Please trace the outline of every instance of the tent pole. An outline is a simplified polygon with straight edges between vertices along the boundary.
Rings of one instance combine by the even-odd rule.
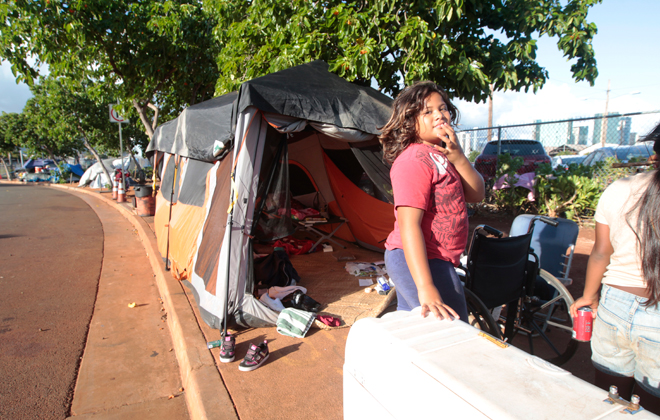
[[[173,155],[174,159],[174,174],[171,192],[170,199],[170,204],[169,209],[167,237],[166,248],[166,258],[165,267],[166,271],[170,271],[169,253],[169,249],[170,227],[171,219],[173,202],[173,198],[175,187],[176,180],[177,176],[177,160],[176,155]]]
[[[227,329],[228,305],[229,299],[229,284],[230,272],[231,250],[231,246],[233,219],[233,205],[229,214],[228,221],[228,241],[227,258],[226,271],[224,313],[223,320],[223,324],[221,333],[221,337],[224,338],[228,332]],[[233,198],[234,191],[232,185],[230,193],[230,199]],[[235,172],[230,175],[231,179],[235,179]],[[234,185],[233,181],[231,184]]]

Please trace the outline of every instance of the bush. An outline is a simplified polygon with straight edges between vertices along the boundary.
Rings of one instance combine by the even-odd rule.
[[[530,190],[523,187],[516,187],[515,184],[519,181],[518,169],[523,165],[524,161],[522,157],[512,157],[509,153],[499,155],[495,176],[488,187],[490,192],[485,200],[499,211],[516,215],[523,211],[529,211],[531,202],[529,198]],[[504,182],[502,188],[495,190],[493,187],[494,183],[504,176]]]
[[[578,220],[592,216],[601,194],[604,189],[600,179],[594,176],[594,168],[581,165],[572,164],[566,169],[560,166],[553,170],[550,164],[539,165],[535,175],[533,193],[523,187],[513,187],[519,178],[517,171],[523,164],[523,159],[519,157],[511,157],[508,153],[499,156],[495,177],[495,181],[504,176],[504,185],[509,187],[490,191],[487,201],[498,210],[516,215],[522,212],[528,212],[547,215],[551,217],[562,217],[574,220]]]
[[[584,218],[592,217],[603,190],[598,180],[593,177],[593,167],[571,164],[566,170],[560,166],[553,170],[548,163],[539,166],[535,180],[535,188],[536,206],[539,213],[554,217],[563,217],[578,221]]]

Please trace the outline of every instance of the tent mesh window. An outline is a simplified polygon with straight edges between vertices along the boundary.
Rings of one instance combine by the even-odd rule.
[[[259,241],[266,242],[276,240],[291,235],[295,230],[291,218],[291,204],[289,183],[288,158],[287,140],[285,134],[281,134],[268,126],[267,138],[262,161],[255,211],[259,216],[255,218],[256,222],[251,234]]]
[[[339,150],[324,149],[325,152],[337,167],[349,180],[368,194],[375,198],[387,203],[393,204],[393,197],[390,176],[389,177],[390,166],[385,164],[382,160],[382,151],[379,145],[356,147],[352,146],[351,149]]]

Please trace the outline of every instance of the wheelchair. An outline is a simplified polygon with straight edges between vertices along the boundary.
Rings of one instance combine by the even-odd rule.
[[[572,339],[573,321],[568,310],[574,301],[566,287],[559,279],[539,266],[539,259],[531,246],[534,233],[534,225],[539,221],[553,227],[559,226],[557,219],[541,216],[533,216],[526,233],[516,236],[504,237],[504,233],[487,225],[480,225],[475,228],[468,250],[466,265],[461,265],[458,272],[463,282],[470,323],[497,338],[502,339],[515,346],[557,365],[567,362],[577,350],[578,342]]]

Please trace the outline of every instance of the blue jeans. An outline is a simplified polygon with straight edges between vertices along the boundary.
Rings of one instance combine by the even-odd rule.
[[[459,279],[452,263],[437,258],[428,260],[434,284],[444,302],[457,312],[461,320],[468,322],[468,313],[462,284]],[[395,285],[397,297],[397,310],[409,311],[420,305],[417,288],[411,275],[402,249],[385,250],[385,262],[388,275]]]
[[[600,301],[595,321],[591,343],[592,351],[592,360],[596,368],[606,373],[619,376],[634,377],[637,383],[645,390],[656,397],[660,397],[660,310],[658,305],[650,307],[642,306],[646,299],[603,284]]]

